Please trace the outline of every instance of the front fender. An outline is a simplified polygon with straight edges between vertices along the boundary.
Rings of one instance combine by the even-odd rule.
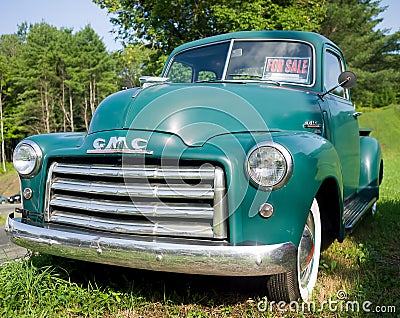
[[[224,152],[228,163],[225,167],[228,189],[228,196],[230,215],[230,241],[234,243],[249,242],[259,242],[265,244],[275,244],[283,242],[292,242],[297,246],[301,238],[308,213],[313,200],[316,196],[321,186],[327,179],[334,180],[338,190],[331,194],[337,201],[343,202],[343,194],[341,170],[337,153],[332,144],[321,136],[305,132],[278,132],[280,133],[262,134],[254,133],[251,139],[245,133],[241,136],[237,135],[239,145],[227,148],[226,145],[232,144],[233,135],[226,135],[213,138],[213,146],[225,145]],[[246,153],[256,144],[267,140],[276,142],[288,149],[293,159],[293,172],[291,177],[282,188],[272,191],[266,191],[255,186],[246,174]],[[258,212],[260,206],[267,202],[274,206],[274,215],[269,218],[262,218]],[[337,211],[340,215],[337,219],[342,220],[342,208]]]
[[[322,186],[327,180],[334,181],[329,183],[336,185],[336,191],[332,191],[332,201],[339,202],[339,207],[337,220],[340,220],[339,229],[339,236],[342,236],[344,232],[344,224],[342,220],[343,214],[343,189],[342,172],[339,158],[335,148],[331,142],[320,136],[315,134],[303,132],[292,134],[285,134],[274,136],[273,140],[286,147],[291,153],[293,158],[294,164],[293,174],[286,186],[271,193],[271,198],[274,202],[285,201],[290,201],[291,207],[297,214],[291,213],[290,218],[293,218],[298,225],[294,242],[297,246],[301,238],[304,225],[313,200],[317,195]]]

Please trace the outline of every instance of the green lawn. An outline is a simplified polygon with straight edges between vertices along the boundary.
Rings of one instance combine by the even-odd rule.
[[[0,226],[3,227],[3,224],[4,226],[8,217],[8,215],[6,214],[0,214]]]
[[[383,148],[385,170],[377,214],[367,217],[351,236],[347,237],[343,243],[336,242],[322,254],[319,277],[314,298],[315,310],[304,310],[297,314],[293,312],[279,312],[279,308],[274,305],[271,310],[263,312],[257,309],[257,303],[263,302],[262,293],[256,280],[192,276],[141,271],[60,259],[44,255],[33,255],[30,260],[9,263],[0,267],[0,315],[7,317],[23,316],[32,317],[80,317],[85,316],[102,317],[280,317],[284,316],[329,317],[368,316],[361,306],[376,313],[386,311],[388,317],[399,316],[400,308],[400,171],[400,107],[392,107],[382,110],[366,113],[360,119],[362,125],[375,128],[373,135],[379,139]],[[395,309],[397,313],[387,313]],[[323,307],[323,313],[318,311]],[[284,307],[288,310],[293,307]]]

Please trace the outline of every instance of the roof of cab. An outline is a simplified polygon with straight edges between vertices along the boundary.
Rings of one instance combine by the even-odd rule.
[[[295,31],[288,31],[274,30],[272,31],[242,31],[223,34],[205,38],[186,43],[174,49],[171,55],[173,55],[178,52],[186,49],[211,43],[225,41],[233,39],[292,39],[296,40],[305,41],[313,44],[316,48],[321,47],[326,43],[338,47],[334,43],[325,37],[319,34],[311,32]]]

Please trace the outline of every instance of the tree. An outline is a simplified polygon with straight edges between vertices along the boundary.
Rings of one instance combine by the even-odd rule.
[[[86,131],[88,128],[89,122],[99,101],[117,89],[117,81],[115,69],[115,64],[107,52],[104,44],[99,37],[91,27],[88,25],[83,29],[75,34],[76,46],[75,48],[76,52],[75,58],[76,65],[79,69],[79,73],[76,73],[76,81],[80,83],[83,94],[84,106],[84,119]]]
[[[103,98],[118,89],[115,68],[111,55],[107,53],[104,43],[89,25],[74,34],[72,29],[58,29],[43,22],[29,26],[23,25],[21,32],[22,46],[21,53],[18,58],[19,66],[13,77],[14,86],[17,90],[16,125],[23,128],[27,134],[48,132],[69,131],[88,129],[89,122],[97,105]]]
[[[69,72],[68,66],[71,61],[70,57],[74,48],[74,41],[71,29],[61,29],[58,33],[58,39],[55,45],[55,65],[57,77],[59,78],[59,89],[61,94],[57,97],[60,108],[62,112],[62,131],[66,132],[68,130],[68,126],[71,131],[75,131],[74,118],[74,111],[72,105],[72,93],[71,88],[69,85],[69,79],[71,78],[71,74]],[[69,108],[67,107],[69,102]]]
[[[0,55],[0,123],[1,145],[1,159],[3,170],[4,171],[6,171],[5,161],[5,151],[4,130],[3,105],[3,96],[6,92],[2,93],[5,89],[9,74],[9,70],[7,61],[5,56],[4,55]]]
[[[310,1],[306,0],[290,1],[265,0],[245,1],[239,1],[226,0],[217,2],[213,7],[214,15],[216,19],[216,23],[219,33],[246,30],[291,30],[318,31],[323,20],[325,13],[324,1]]]
[[[44,23],[39,23],[30,27],[21,55],[21,66],[18,71],[16,85],[24,88],[23,92],[18,96],[21,100],[20,108],[22,106],[21,118],[29,128],[37,133],[48,132],[58,130],[53,125],[55,122],[55,103],[58,95],[59,79],[56,70],[58,32],[56,28]]]
[[[113,14],[111,20],[118,30],[118,37],[125,41],[126,44],[138,42],[145,43],[152,47],[163,50],[168,53],[173,47],[189,40],[195,39],[206,36],[216,34],[217,31],[213,25],[215,20],[211,8],[218,0],[199,1],[191,0],[163,1],[157,0],[144,1],[142,0],[137,1],[121,0],[92,0]]]
[[[139,78],[143,75],[147,75],[146,72],[146,67],[150,60],[151,52],[145,45],[135,44],[129,44],[124,48],[122,52],[117,52],[112,56],[116,59],[120,77],[122,82],[122,86],[127,88],[131,87],[140,86]]]
[[[388,105],[396,101],[396,94],[399,90],[400,77],[399,66],[400,32],[396,32],[389,35],[387,30],[381,30],[377,27],[382,20],[379,16],[386,8],[381,6],[380,0],[327,0],[327,16],[322,24],[321,33],[328,37],[341,47],[347,59],[348,68],[354,70],[357,74],[359,79],[358,84],[352,91],[352,96],[357,105],[377,107]]]
[[[11,128],[10,121],[6,116],[12,108],[14,102],[13,99],[14,92],[12,83],[13,77],[13,70],[16,69],[16,59],[20,51],[20,45],[21,47],[20,39],[15,35],[2,35],[0,38],[0,125],[1,147],[1,159],[3,171],[6,171],[5,161],[6,163],[6,139],[10,140],[20,138],[13,133],[18,129]]]
[[[43,22],[31,25],[24,23],[20,25],[16,34],[0,36],[0,133],[2,145],[2,162],[6,154],[9,160],[17,142],[28,135],[53,132],[87,130],[90,119],[98,103],[104,98],[119,89],[119,85],[117,76],[116,63],[106,49],[104,44],[100,38],[89,25],[75,33],[70,29],[60,29]]]
[[[139,0],[135,1],[125,0],[92,0],[113,14],[111,21],[117,29],[118,37],[128,43],[134,43],[138,41],[148,44],[152,48],[160,49],[162,54],[169,54],[174,47],[183,43],[205,37],[236,30],[277,29],[300,29],[316,31],[324,16],[325,10],[323,5],[324,1],[314,0],[257,0],[252,2],[241,0],[210,0],[206,1],[190,0],[176,0],[172,1],[158,0]]]

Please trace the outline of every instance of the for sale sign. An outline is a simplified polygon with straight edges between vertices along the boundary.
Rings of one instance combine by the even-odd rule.
[[[311,69],[310,64],[310,57],[303,58],[299,57],[266,57],[263,74],[263,79],[269,79],[279,81],[299,83],[309,83]]]

